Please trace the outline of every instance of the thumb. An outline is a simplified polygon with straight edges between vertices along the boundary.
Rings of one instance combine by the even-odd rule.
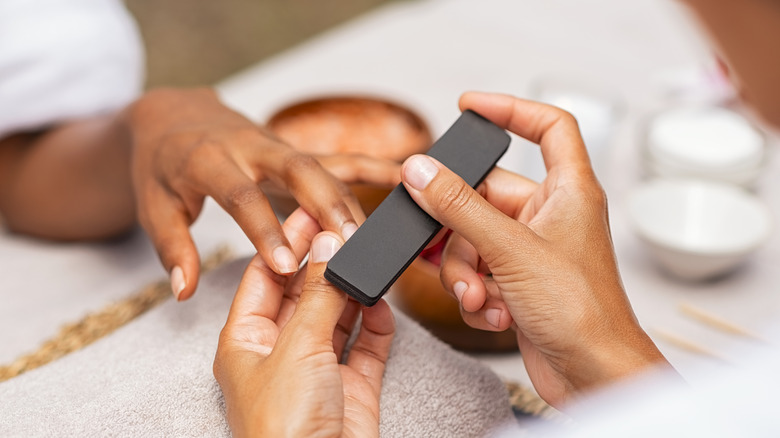
[[[294,313],[287,327],[291,327],[295,331],[302,330],[309,339],[318,343],[323,342],[332,342],[334,330],[347,304],[347,295],[331,284],[323,276],[327,262],[343,244],[341,238],[333,232],[321,232],[313,239],[304,285]]]
[[[481,196],[461,178],[432,157],[425,155],[414,155],[404,162],[401,173],[403,184],[415,202],[433,218],[463,237],[475,247],[482,258],[489,266],[493,266],[503,258],[504,252],[508,249],[515,252],[522,247],[524,242],[530,243],[535,236],[527,227],[501,212]]]

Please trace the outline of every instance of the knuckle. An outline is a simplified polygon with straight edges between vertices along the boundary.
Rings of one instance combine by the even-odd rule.
[[[310,292],[318,293],[332,293],[337,291],[337,288],[330,283],[321,275],[313,275],[306,279],[304,286],[304,289]]]
[[[567,111],[560,108],[556,108],[557,116],[559,122],[566,125],[578,126],[578,122],[575,116],[571,113]]]
[[[288,174],[294,177],[304,177],[311,174],[312,172],[319,171],[322,169],[318,161],[312,156],[300,153],[292,153],[286,160],[285,167]]]
[[[223,155],[222,144],[214,140],[206,138],[199,138],[193,142],[184,155],[184,157],[180,162],[179,171],[177,173],[187,178],[196,180],[204,168],[212,167],[220,158]]]
[[[345,183],[337,179],[334,182],[337,191],[341,198],[345,198],[357,200],[357,197],[350,187]],[[338,204],[341,205],[341,203]]]
[[[248,184],[236,187],[230,190],[225,197],[225,207],[230,211],[241,210],[262,201],[264,197],[259,188],[253,185]]]
[[[593,183],[586,181],[580,183],[579,191],[582,193],[581,199],[593,208],[600,210],[603,210],[607,208],[607,197],[606,193],[598,183]]]
[[[453,214],[466,214],[469,210],[473,208],[473,189],[461,181],[460,183],[447,185],[440,193],[439,202],[443,211]]]

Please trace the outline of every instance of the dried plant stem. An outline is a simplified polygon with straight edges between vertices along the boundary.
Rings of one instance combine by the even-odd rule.
[[[172,296],[168,279],[156,282],[145,287],[135,294],[116,303],[112,303],[100,311],[88,315],[78,322],[63,326],[55,336],[45,342],[35,351],[20,357],[9,364],[4,366],[0,366],[0,382],[2,382],[39,367],[80,349],[107,335],[149,310],[155,307]],[[232,258],[229,247],[223,246],[207,257],[202,266],[203,273],[211,270],[221,265]]]

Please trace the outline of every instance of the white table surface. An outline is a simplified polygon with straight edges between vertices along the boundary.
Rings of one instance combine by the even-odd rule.
[[[218,85],[224,101],[256,121],[263,122],[274,110],[298,99],[341,92],[366,93],[389,97],[414,108],[427,119],[435,135],[441,134],[458,115],[457,98],[465,90],[497,91],[528,97],[535,82],[552,76],[595,85],[620,97],[624,110],[608,143],[593,151],[594,162],[609,197],[614,241],[624,282],[639,319],[652,335],[655,328],[677,334],[727,358],[736,351],[753,348],[751,343],[695,322],[678,312],[678,304],[684,301],[757,331],[780,316],[779,284],[780,242],[777,232],[739,272],[716,282],[693,284],[672,279],[659,270],[630,228],[624,207],[628,191],[640,181],[639,152],[641,119],[669,101],[657,79],[659,72],[700,64],[709,59],[709,49],[685,15],[669,0],[544,0],[425,0],[392,3],[257,65]],[[59,327],[126,295],[164,274],[147,239],[140,232],[127,240],[109,244],[58,245],[5,234],[0,235],[0,364],[11,360],[54,334]],[[230,244],[238,254],[250,254],[253,248],[230,218],[210,200],[192,231],[203,255],[222,243]],[[694,379],[704,371],[718,369],[723,364],[657,339],[659,347],[686,378]],[[538,179],[544,176],[537,148],[516,139],[500,164]],[[780,214],[780,163],[774,159],[757,189],[776,215]],[[527,381],[519,354],[481,357],[504,377]]]

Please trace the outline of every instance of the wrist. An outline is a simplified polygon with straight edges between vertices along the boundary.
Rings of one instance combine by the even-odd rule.
[[[628,330],[622,330],[625,334],[616,338],[614,330],[607,336],[602,337],[603,341],[590,342],[590,347],[580,356],[580,360],[572,361],[571,366],[576,367],[577,371],[568,372],[572,398],[578,398],[581,394],[614,384],[622,380],[641,374],[673,369],[669,363],[647,334],[637,325]]]

